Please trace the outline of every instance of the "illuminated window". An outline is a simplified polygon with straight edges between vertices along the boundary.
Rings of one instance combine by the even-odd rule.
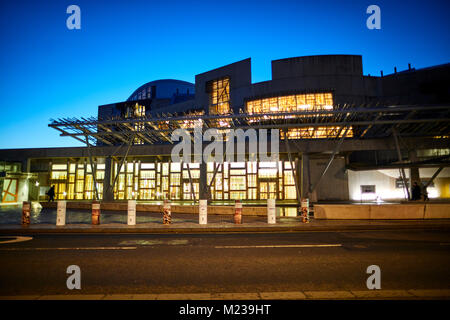
[[[332,126],[328,127],[324,126],[317,127],[313,127],[295,128],[288,129],[287,135],[289,139],[317,139],[334,138],[343,137],[344,133],[345,133],[345,129],[340,126]],[[346,137],[353,137],[353,128],[350,126],[346,133]],[[281,131],[280,134],[280,138],[283,139],[285,138],[285,132]]]
[[[201,128],[203,124],[203,120],[201,119],[184,119],[186,120],[182,120],[178,121],[178,125],[183,129],[196,128]],[[190,112],[186,114],[186,118],[191,117],[202,115],[204,114],[204,111],[193,111],[195,112]]]
[[[73,163],[68,163],[66,164],[55,164],[51,166],[50,179],[50,185],[55,185],[55,198],[59,200],[60,199],[74,200],[75,199],[93,199],[95,191],[94,183],[91,168],[89,164]],[[104,174],[105,172],[105,164],[96,164],[96,172],[97,188],[100,200],[102,198]]]
[[[308,94],[286,95],[275,97],[251,100],[246,102],[246,111],[251,114],[266,113],[293,112],[300,111],[308,111],[333,110],[333,98],[332,93],[310,93]]]
[[[208,83],[209,101],[209,113],[212,115],[219,115],[228,114],[231,112],[230,107],[230,82],[228,77],[225,78],[214,80]]]
[[[137,103],[134,104],[134,105],[127,107],[127,111],[125,117],[126,118],[140,118],[145,117],[145,106]],[[134,131],[144,131],[145,129],[145,123],[141,122],[139,122],[134,124]],[[136,144],[142,144],[144,143],[143,139],[139,137],[135,137],[133,143]]]

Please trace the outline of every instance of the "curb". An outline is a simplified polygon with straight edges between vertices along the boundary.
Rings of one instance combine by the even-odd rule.
[[[162,233],[182,234],[203,233],[254,233],[289,232],[315,232],[338,231],[362,231],[387,230],[450,230],[450,224],[400,224],[398,225],[359,225],[337,226],[316,226],[312,225],[304,226],[289,226],[247,227],[243,226],[225,227],[159,227],[155,228],[122,226],[124,227],[105,227],[93,226],[81,228],[77,227],[70,228],[64,227],[42,228],[24,227],[0,229],[0,234],[27,234],[46,233],[53,234],[78,233],[87,234],[110,233],[122,233],[126,234],[147,233],[161,234]]]

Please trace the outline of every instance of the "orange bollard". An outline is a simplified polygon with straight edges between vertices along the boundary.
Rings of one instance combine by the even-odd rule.
[[[171,224],[171,206],[169,201],[168,200],[164,200],[163,211],[163,224]]]
[[[303,223],[309,223],[309,199],[307,198],[302,198],[301,201],[301,218]]]
[[[26,226],[30,224],[30,213],[31,203],[28,201],[23,201],[22,214],[22,225],[26,225]]]
[[[235,208],[234,219],[235,224],[241,224],[242,222],[242,202],[241,204],[240,200],[236,200],[235,204]]]
[[[100,203],[97,201],[93,201],[92,204],[92,225],[99,225],[100,223]]]

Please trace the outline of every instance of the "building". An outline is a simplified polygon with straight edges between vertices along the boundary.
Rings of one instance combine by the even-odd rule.
[[[0,160],[4,161],[2,202],[43,199],[49,186],[56,185],[56,199],[79,200],[101,199],[105,201],[132,199],[143,201],[170,199],[174,201],[190,201],[204,198],[221,203],[237,199],[259,203],[273,197],[284,203],[297,203],[300,197],[308,197],[313,201],[379,201],[402,200],[409,198],[411,180],[427,185],[430,198],[450,199],[450,63],[422,69],[409,68],[403,71],[379,76],[363,75],[362,57],[358,55],[323,55],[291,58],[272,61],[272,80],[256,83],[251,82],[251,58],[195,75],[195,84],[177,80],[157,80],[145,84],[132,93],[126,101],[98,106],[98,118],[63,119],[52,121],[49,126],[60,131],[62,137],[74,137],[87,147],[0,150]],[[170,135],[177,127],[192,131],[199,124],[202,129],[216,128],[222,132],[233,129],[280,129],[280,157],[278,162],[250,160],[247,147],[247,160],[242,162],[204,163],[190,163],[170,162],[173,145]]]

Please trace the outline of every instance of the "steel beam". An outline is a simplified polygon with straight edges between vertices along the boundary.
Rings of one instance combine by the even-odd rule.
[[[403,162],[403,161],[397,135],[397,131],[396,128],[393,128],[392,130],[394,138],[399,162]],[[410,200],[410,195],[409,190],[407,184],[405,173],[403,168],[398,169],[400,170],[403,182],[404,187],[406,191],[407,199],[408,200]]]

